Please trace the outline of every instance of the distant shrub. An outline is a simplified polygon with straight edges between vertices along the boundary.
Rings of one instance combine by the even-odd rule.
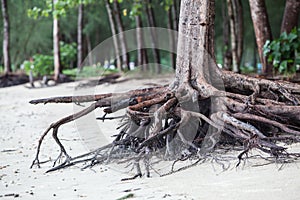
[[[272,41],[267,40],[263,48],[264,54],[266,56],[269,63],[272,63],[277,72],[286,76],[291,76],[295,74],[297,67],[300,63],[300,30],[295,28],[288,34],[285,32],[282,33],[279,38],[276,39]]]
[[[51,55],[35,54],[33,57],[33,61],[24,60],[23,64],[24,68],[27,73],[29,73],[31,69],[32,71],[34,76],[39,76],[48,75],[52,73],[54,69],[54,60],[53,55]],[[76,45],[75,43],[67,44],[63,42],[60,42],[60,47],[61,65],[66,68],[68,68],[69,67],[71,62],[73,62],[76,58]]]

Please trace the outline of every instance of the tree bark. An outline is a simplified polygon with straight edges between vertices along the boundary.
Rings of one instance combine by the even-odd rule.
[[[178,0],[173,0],[173,5],[171,7],[171,11],[173,18],[173,29],[177,31],[178,31],[178,8],[177,4]]]
[[[117,68],[119,71],[120,73],[122,70],[122,65],[120,57],[120,49],[118,39],[116,33],[115,23],[112,12],[110,5],[109,0],[105,0],[106,8],[108,14],[109,22],[112,34],[113,41],[116,57],[116,62]]]
[[[120,6],[118,2],[118,0],[114,0],[113,3],[115,18],[117,27],[119,34],[120,43],[122,54],[122,68],[125,69],[127,68],[129,71],[129,55],[127,51],[127,42],[124,33],[123,22],[122,22]]]
[[[300,0],[286,0],[285,8],[282,22],[281,27],[281,33],[284,32],[290,33],[292,29],[298,25],[300,8]]]
[[[144,46],[144,38],[142,28],[142,20],[140,15],[136,15],[138,16],[135,16],[136,25],[137,43],[137,65],[142,68],[140,69],[143,71],[147,71],[149,70],[147,65],[146,65],[148,61],[147,60],[147,52],[145,48],[143,48]]]
[[[223,24],[222,22],[223,30],[223,69],[228,70],[230,70],[230,68],[232,64],[232,55],[230,45],[230,35],[229,37],[230,32],[229,19],[228,12],[228,8],[227,1],[223,0],[222,3],[222,12]]]
[[[263,53],[263,47],[266,41],[272,39],[271,28],[269,22],[267,11],[265,4],[265,0],[249,0],[251,15],[255,32],[256,38],[256,42],[257,44],[259,57],[262,64],[262,74],[267,76],[271,76],[273,71],[272,66],[268,63],[266,58]]]
[[[243,49],[243,20],[242,5],[240,0],[227,0],[229,20],[230,22],[230,28],[231,42],[232,62],[232,71],[236,72],[240,72],[240,67]]]
[[[11,66],[10,53],[10,27],[8,11],[7,5],[7,1],[5,0],[1,0],[2,8],[3,26],[3,49],[4,67],[4,74],[8,74],[12,72]]]
[[[154,47],[158,46],[157,45],[157,37],[156,33],[152,30],[151,31],[151,40],[153,48],[152,48],[154,59],[154,61],[156,65],[156,73],[159,74],[161,73],[161,67],[160,62],[161,64],[160,58],[160,54],[158,49]],[[153,5],[152,4],[152,0],[146,0],[146,12],[147,16],[148,26],[152,27],[156,27],[156,23],[154,15]]]
[[[170,158],[174,160],[171,173],[173,173],[175,162],[188,159],[202,161],[212,158],[222,161],[223,157],[220,153],[226,153],[228,149],[235,149],[241,153],[237,157],[239,161],[249,158],[247,154],[253,149],[260,151],[259,155],[269,161],[285,163],[300,159],[300,153],[289,153],[281,143],[287,144],[292,141],[300,142],[300,105],[300,85],[283,82],[275,82],[265,79],[259,79],[231,72],[219,70],[215,62],[214,51],[214,0],[182,0],[181,4],[175,81],[168,86],[160,86],[149,88],[138,89],[122,93],[114,93],[78,96],[56,97],[29,101],[33,104],[45,103],[71,103],[94,102],[88,106],[78,112],[61,119],[49,126],[40,138],[37,149],[37,153],[32,165],[39,165],[39,154],[42,142],[46,135],[53,129],[52,135],[60,149],[60,154],[57,160],[64,157],[65,161],[57,167],[52,168],[48,172],[57,170],[77,164],[90,162],[87,167],[110,162],[134,162],[137,169],[137,175],[130,179],[142,176],[140,165],[141,161],[145,166],[146,173],[149,177],[150,161],[151,157],[166,159]],[[120,117],[106,117],[106,115],[125,109],[126,114],[122,118],[122,124],[113,142],[97,149],[76,157],[70,157],[58,137],[58,130],[60,126],[78,119],[98,108],[103,108],[104,116],[96,119],[103,120],[114,120]],[[219,151],[215,154],[212,154],[216,147]],[[183,151],[188,152],[187,156],[183,155]],[[216,82],[217,78],[221,78],[220,82]],[[163,154],[155,156],[162,152]]]
[[[83,24],[84,6],[81,2],[78,7],[78,11],[77,28],[77,67],[79,71],[81,71],[83,67],[81,64],[83,60],[83,34],[82,32],[83,28]]]
[[[169,42],[170,50],[172,50],[170,53],[170,62],[173,69],[176,69],[176,55],[172,52],[174,52],[173,50],[175,50],[175,45],[174,34],[173,36],[172,31],[174,28],[174,19],[176,18],[172,13],[171,7],[167,12],[168,16],[168,26],[167,26],[170,31],[169,36]],[[174,6],[173,4],[172,8]],[[174,3],[175,5],[175,2]]]

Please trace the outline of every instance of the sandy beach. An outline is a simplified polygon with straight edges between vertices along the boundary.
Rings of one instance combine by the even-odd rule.
[[[151,178],[144,177],[128,181],[121,181],[121,179],[134,174],[127,169],[123,170],[121,166],[109,165],[98,165],[91,169],[81,170],[80,166],[76,166],[66,169],[50,173],[44,173],[52,167],[52,162],[48,162],[37,168],[29,169],[35,155],[38,139],[49,124],[75,111],[73,105],[54,104],[40,105],[32,105],[28,103],[30,100],[43,97],[74,95],[74,87],[79,83],[73,82],[46,88],[29,89],[22,85],[0,89],[0,171],[0,198],[7,199],[14,198],[21,199],[117,199],[130,195],[134,199],[216,199],[262,199],[269,200],[290,199],[299,199],[300,193],[300,162],[285,165],[281,171],[279,164],[273,164],[257,167],[247,166],[236,168],[232,166],[224,172],[219,168],[210,163],[205,163],[168,176],[160,177],[154,172]],[[87,144],[96,145],[82,141],[82,136],[78,132],[78,124],[70,123],[60,127],[59,136],[72,157],[85,152],[90,148]],[[146,87],[146,83],[157,83],[164,84],[168,82],[167,78],[154,80],[147,79],[141,80],[135,79],[117,84],[104,84],[96,88],[102,93],[132,89],[134,87]],[[49,134],[42,145],[41,160],[53,159],[59,154],[59,149]],[[103,141],[103,144],[109,140],[109,136],[114,130],[117,125],[111,122],[101,124],[101,130],[108,139]],[[300,149],[300,145],[295,145],[291,148]],[[171,163],[165,165],[171,166]]]

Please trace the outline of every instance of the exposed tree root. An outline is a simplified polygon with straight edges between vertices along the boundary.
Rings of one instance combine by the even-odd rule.
[[[277,162],[288,162],[299,157],[300,153],[289,153],[287,148],[282,145],[300,141],[300,86],[295,84],[271,81],[247,77],[242,75],[225,72],[222,76],[226,91],[220,91],[213,87],[212,92],[198,86],[182,84],[179,88],[164,86],[145,89],[133,90],[126,93],[107,94],[40,99],[31,101],[32,104],[47,103],[70,103],[95,102],[79,112],[66,117],[50,125],[40,138],[37,149],[37,153],[32,165],[40,166],[39,155],[42,142],[52,128],[52,135],[61,152],[57,160],[65,156],[65,161],[51,169],[47,172],[53,171],[84,162],[88,168],[97,164],[113,162],[118,163],[133,163],[137,171],[136,175],[125,180],[133,179],[142,176],[140,164],[144,163],[147,176],[150,176],[151,165],[149,161],[155,155],[162,159],[178,161],[193,158],[197,158],[193,165],[203,161],[214,154],[214,149],[226,153],[226,148],[237,149],[241,152],[238,157],[239,165],[242,160],[247,158],[250,151],[256,149],[269,155],[263,158]],[[57,135],[60,126],[73,121],[88,114],[98,108],[104,108],[105,116],[97,119],[104,120],[116,120],[121,117],[105,117],[109,114],[126,108],[126,115],[122,116],[123,123],[112,143],[88,153],[75,157],[70,157]],[[215,160],[221,163],[216,154]],[[172,168],[171,173],[177,171]]]

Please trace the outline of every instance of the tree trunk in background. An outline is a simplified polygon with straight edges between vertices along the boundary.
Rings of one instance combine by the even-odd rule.
[[[231,46],[232,58],[232,71],[236,72],[240,72],[240,67],[243,49],[243,18],[242,5],[240,0],[227,0],[228,10],[229,19],[230,23]]]
[[[146,12],[147,16],[148,26],[152,27],[156,27],[156,22],[154,17],[154,13],[152,5],[152,0],[146,0]],[[155,48],[151,49],[153,50],[154,62],[155,62],[157,66],[156,69],[156,73],[159,74],[161,73],[160,56],[159,50]],[[155,47],[157,46],[157,36],[155,32],[151,31],[151,38],[152,46]]]
[[[2,7],[3,25],[3,49],[4,67],[4,74],[8,74],[12,72],[11,66],[10,53],[10,28],[8,11],[7,6],[7,1],[5,0],[1,0]]]
[[[109,0],[105,0],[106,8],[108,14],[109,22],[113,38],[113,42],[116,56],[116,60],[117,68],[119,71],[120,73],[122,70],[122,66],[120,56],[120,51],[118,39],[116,33],[115,23],[113,17],[111,8],[109,2]]]
[[[53,16],[53,42],[54,60],[54,80],[57,82],[61,81],[60,80],[60,74],[62,73],[62,69],[60,57],[60,34],[59,21],[57,17],[55,16]],[[57,0],[53,0],[53,4],[54,6],[57,2]]]
[[[142,20],[140,15],[138,15],[135,17],[136,23],[137,45],[137,66],[141,67],[141,70],[144,71],[148,71],[149,69],[147,65],[145,65],[148,61],[147,56],[147,52],[145,48],[143,48],[144,44],[144,40],[142,28]]]
[[[230,70],[230,68],[232,64],[232,55],[230,47],[230,39],[229,35],[230,33],[229,18],[227,8],[227,2],[228,1],[224,0],[222,2],[222,12],[223,24],[222,22],[223,28],[223,65],[223,69],[228,70]]]
[[[172,30],[174,30],[173,24],[174,26],[173,20],[175,17],[176,16],[172,16],[172,12],[171,8],[167,11],[168,17],[168,26],[167,26],[170,31],[169,36],[169,40],[170,50],[173,50],[175,51],[175,41],[174,36],[172,32]],[[176,55],[172,52],[174,51],[171,51],[170,54],[170,62],[173,69],[176,69]]]
[[[267,12],[264,0],[249,0],[251,15],[253,23],[256,38],[256,42],[257,44],[259,57],[262,65],[262,74],[267,76],[271,76],[272,74],[272,65],[268,64],[267,60],[263,53],[263,47],[266,41],[272,39],[271,29],[270,26]]]
[[[79,71],[81,71],[83,67],[81,64],[83,60],[83,37],[82,33],[83,27],[83,12],[84,6],[81,2],[78,7],[78,12],[77,29],[77,67]]]
[[[129,69],[129,55],[127,51],[127,42],[124,33],[123,34],[124,30],[121,16],[120,12],[121,13],[120,7],[118,1],[119,0],[114,0],[113,4],[115,17],[117,28],[119,32],[119,36],[121,48],[122,56],[122,68],[125,69]]]
[[[88,61],[88,65],[92,65],[93,63],[93,59],[91,54],[90,54],[92,51],[92,47],[90,39],[90,38],[86,33],[85,39],[86,37],[86,45],[87,49]]]
[[[178,31],[178,8],[177,1],[179,0],[173,0],[173,5],[171,6],[171,10],[173,18],[173,28],[174,30]]]
[[[232,71],[235,72],[239,72],[239,68],[237,54],[237,38],[236,21],[235,13],[236,9],[235,0],[227,0],[228,11],[230,26],[230,34],[231,44],[232,62]]]
[[[243,53],[243,45],[244,31],[244,27],[243,12],[242,1],[240,0],[235,0],[236,4],[236,21],[237,39],[237,61],[239,68],[239,72],[240,70],[240,69]]]
[[[281,32],[285,32],[290,33],[293,28],[296,27],[297,27],[299,18],[300,6],[300,0],[286,0],[286,2],[285,9],[281,26]]]

